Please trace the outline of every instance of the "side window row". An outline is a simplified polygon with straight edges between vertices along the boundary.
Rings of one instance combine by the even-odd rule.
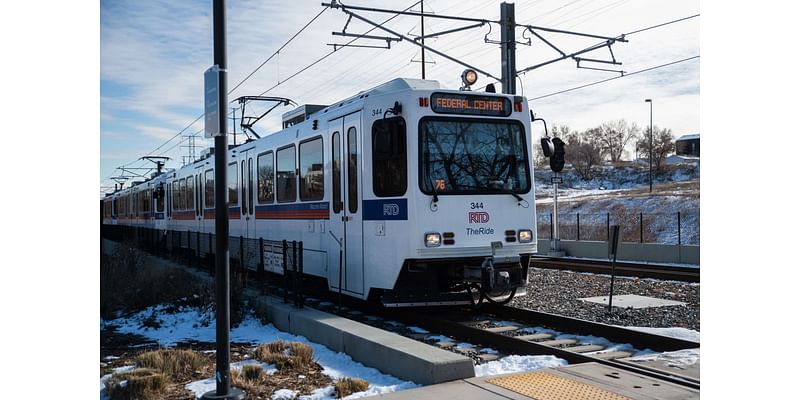
[[[296,174],[297,169],[296,145],[290,145],[279,149],[275,152],[271,151],[259,154],[257,158],[257,198],[259,203],[273,203],[276,199],[278,203],[296,202],[299,182],[299,196],[301,201],[317,201],[323,199],[324,193],[323,147],[322,136],[299,143],[299,181]]]

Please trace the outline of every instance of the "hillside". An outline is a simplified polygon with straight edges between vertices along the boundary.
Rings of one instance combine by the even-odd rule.
[[[680,213],[680,244],[700,244],[700,167],[695,165],[675,165],[666,174],[654,176],[653,193],[649,193],[648,171],[630,166],[600,168],[593,180],[583,181],[573,170],[566,168],[562,175],[564,184],[559,185],[559,216],[560,238],[566,240],[576,240],[578,235],[578,216],[580,213],[580,240],[607,240],[607,225],[619,224],[622,228],[623,241],[671,244],[677,244],[679,240],[678,225],[678,213]],[[538,168],[535,172],[538,230],[539,238],[550,238],[550,221],[553,203],[553,187],[550,183],[551,171]]]

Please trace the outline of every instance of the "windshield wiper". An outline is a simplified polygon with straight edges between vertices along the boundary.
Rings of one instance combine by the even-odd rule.
[[[432,186],[433,196],[433,203],[438,203],[439,199],[438,198],[438,193],[436,189],[436,187],[432,178],[430,178],[430,182]]]
[[[522,202],[524,199],[518,194],[509,189],[502,189],[502,192],[505,193],[512,195],[518,202]]]

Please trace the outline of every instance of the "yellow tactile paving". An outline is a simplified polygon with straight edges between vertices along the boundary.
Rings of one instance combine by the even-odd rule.
[[[565,399],[576,400],[632,400],[628,397],[624,396],[586,384],[545,372],[535,372],[487,380],[487,382],[537,400],[561,400]]]

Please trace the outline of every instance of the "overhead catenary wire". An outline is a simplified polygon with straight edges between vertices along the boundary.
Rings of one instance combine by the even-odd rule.
[[[279,48],[274,52],[257,67],[231,89],[228,92],[229,96],[231,94],[249,79],[265,65],[283,49],[288,45],[309,26],[321,16],[328,8],[322,8],[324,9],[312,18]],[[205,114],[201,114],[174,136],[170,138],[150,152],[149,154],[153,154],[166,145],[183,134],[186,130],[190,128],[206,115]],[[122,167],[127,167],[141,160],[137,159],[121,166]],[[176,145],[158,154],[164,154],[178,146]],[[179,145],[188,139],[183,139],[177,143]],[[104,179],[107,180],[112,176],[110,175]]]
[[[639,70],[610,78],[586,84],[572,88],[559,91],[527,99],[530,101],[533,101],[544,98],[584,88],[606,82],[634,75],[677,64],[695,59],[700,58],[700,55],[694,56],[660,65]]]

